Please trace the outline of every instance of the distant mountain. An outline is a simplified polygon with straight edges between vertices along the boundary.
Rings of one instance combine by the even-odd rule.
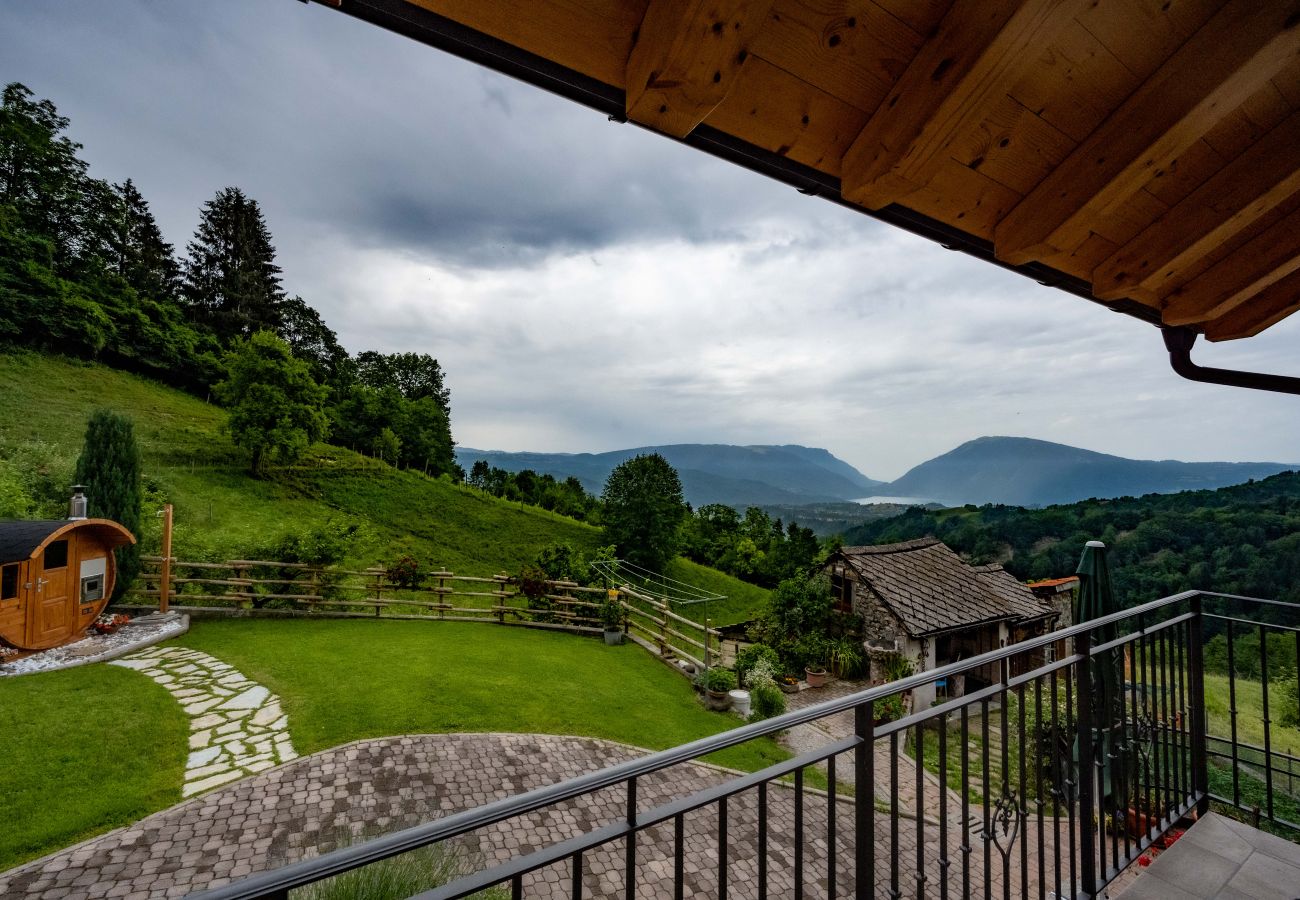
[[[470,448],[457,448],[457,460],[467,472],[478,459],[511,472],[527,469],[561,478],[576,476],[588,491],[599,494],[610,472],[620,463],[639,454],[659,452],[678,470],[686,499],[696,507],[713,502],[736,506],[793,505],[855,499],[877,491],[883,483],[869,478],[825,450],[794,445],[764,445],[682,444],[627,449],[597,454],[575,454],[489,451]]]
[[[1296,464],[1162,461],[1134,460],[1036,439],[1009,437],[981,437],[919,465],[888,486],[888,494],[929,498],[952,505],[996,503],[1023,506],[1040,506],[1081,500],[1219,488],[1299,468]]]

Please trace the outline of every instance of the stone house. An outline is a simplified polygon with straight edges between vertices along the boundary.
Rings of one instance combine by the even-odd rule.
[[[971,566],[938,539],[926,538],[896,544],[842,548],[827,559],[824,570],[830,578],[836,608],[862,617],[865,649],[872,661],[872,678],[879,679],[883,660],[891,653],[902,653],[918,672],[978,655],[1057,627],[1061,611],[1038,598],[999,565]],[[928,685],[913,692],[913,709],[929,707],[938,691],[954,697],[998,680],[996,671],[976,671],[967,674],[960,683]],[[1017,673],[1041,662],[1041,653],[1034,659],[1015,660]]]

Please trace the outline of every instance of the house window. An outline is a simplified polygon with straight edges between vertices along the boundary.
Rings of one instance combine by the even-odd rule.
[[[44,552],[43,567],[46,571],[64,568],[68,565],[68,540],[59,540],[48,545]]]
[[[831,583],[833,606],[836,611],[847,613],[853,613],[852,600],[852,581],[840,574],[832,574]]]
[[[19,565],[8,565],[0,569],[0,601],[12,599],[18,596],[18,583]]]

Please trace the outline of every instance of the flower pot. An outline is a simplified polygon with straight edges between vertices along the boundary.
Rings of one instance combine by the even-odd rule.
[[[819,688],[825,685],[827,677],[827,673],[825,669],[820,667],[807,667],[805,670],[807,684],[811,688]]]
[[[728,692],[721,692],[705,690],[706,705],[711,709],[717,711],[725,711],[730,707],[732,698]]]
[[[799,685],[797,682],[793,684],[788,684],[782,681],[779,685],[782,691],[787,694],[794,694],[799,692]]]
[[[605,644],[612,646],[621,644],[623,641],[623,631],[616,629],[607,629],[603,631]]]
[[[1125,824],[1127,833],[1131,836],[1139,836],[1149,832],[1151,824],[1151,819],[1146,813],[1138,812],[1134,807],[1129,807],[1126,814]]]

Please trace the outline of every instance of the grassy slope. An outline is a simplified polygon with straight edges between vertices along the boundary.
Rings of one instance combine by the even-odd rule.
[[[346,564],[368,566],[409,552],[428,567],[439,565],[464,574],[515,573],[547,544],[562,541],[587,551],[601,543],[599,529],[534,507],[500,500],[476,490],[393,468],[339,447],[316,445],[302,464],[264,481],[247,476],[245,457],[220,430],[223,410],[190,396],[127,373],[83,362],[26,353],[0,353],[0,457],[24,442],[38,441],[55,446],[66,459],[76,459],[90,412],[103,406],[133,417],[147,475],[176,507],[175,554],[183,559],[243,558],[249,548],[272,543],[280,536],[337,521],[364,525]],[[764,602],[768,592],[711,569],[679,559],[670,575],[730,597],[725,616],[710,614],[724,623],[746,619]],[[147,515],[142,539],[146,552],[157,552],[158,522]]]
[[[135,821],[152,811],[179,802],[189,720],[165,690],[134,672],[102,664],[39,675],[0,679],[0,796],[3,800],[0,823],[0,871],[96,834]]]

